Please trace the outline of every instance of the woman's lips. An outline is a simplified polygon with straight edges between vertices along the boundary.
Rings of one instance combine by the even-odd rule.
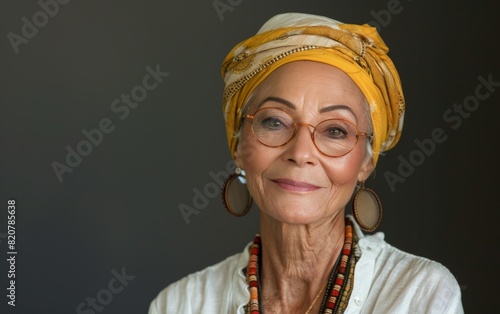
[[[275,183],[280,187],[287,190],[292,191],[303,192],[314,191],[320,188],[320,187],[315,185],[300,181],[296,181],[289,179],[281,178],[277,178],[279,179],[271,179],[271,181]]]

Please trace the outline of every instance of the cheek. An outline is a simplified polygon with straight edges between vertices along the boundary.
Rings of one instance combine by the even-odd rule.
[[[263,175],[265,172],[273,163],[279,156],[279,149],[271,148],[260,143],[253,135],[250,130],[243,129],[242,132],[238,149],[238,155],[237,162],[240,168],[245,169],[248,188],[253,197],[257,197],[263,190]]]
[[[267,167],[268,162],[263,157],[267,155],[263,154],[260,154],[258,145],[261,143],[255,143],[248,139],[241,146],[242,159],[241,166],[246,172],[246,181],[247,187],[255,202],[256,202],[258,206],[262,205],[258,196],[260,195],[259,191],[261,191],[263,186],[262,175]]]
[[[364,152],[362,151],[353,150],[352,152],[342,157],[336,158],[332,160],[326,162],[323,166],[327,175],[330,179],[333,185],[339,186],[347,184],[351,184],[353,189],[357,181],[358,175],[359,175],[364,158]]]
[[[269,151],[270,148],[265,146],[258,141],[253,134],[249,127],[244,127],[241,132],[240,139],[238,146],[238,155],[237,162],[239,166],[247,172],[247,174],[251,173],[260,172],[268,165],[272,155],[272,151]]]

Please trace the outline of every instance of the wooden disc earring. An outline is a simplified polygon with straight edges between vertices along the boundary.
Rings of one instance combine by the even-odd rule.
[[[366,188],[363,181],[360,188],[355,192],[354,197],[352,203],[352,210],[356,221],[362,230],[368,232],[372,232],[377,229],[381,222],[382,218],[382,207],[381,202],[378,196],[372,189]]]
[[[253,202],[252,198],[246,186],[245,171],[239,168],[236,168],[234,173],[229,176],[224,183],[221,193],[223,204],[227,211],[232,215],[236,217],[242,217],[246,215],[249,211],[252,206]]]

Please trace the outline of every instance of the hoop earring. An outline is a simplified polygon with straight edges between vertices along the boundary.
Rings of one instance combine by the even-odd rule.
[[[368,232],[372,232],[377,229],[381,222],[382,218],[382,207],[381,202],[377,194],[371,189],[365,188],[363,180],[360,188],[355,192],[354,197],[352,203],[352,210],[356,221],[362,230]]]
[[[252,206],[253,202],[252,198],[246,186],[245,171],[239,168],[236,168],[234,173],[229,176],[224,183],[221,193],[223,204],[227,211],[232,215],[236,217],[242,217],[246,215],[249,211]]]

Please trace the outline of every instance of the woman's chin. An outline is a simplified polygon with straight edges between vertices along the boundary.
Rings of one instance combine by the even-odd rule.
[[[262,210],[265,214],[275,220],[285,224],[298,225],[306,225],[314,223],[324,218],[324,213],[318,209],[311,205],[312,206],[299,206],[301,207],[291,206],[283,207],[277,210],[273,209],[269,210]]]

